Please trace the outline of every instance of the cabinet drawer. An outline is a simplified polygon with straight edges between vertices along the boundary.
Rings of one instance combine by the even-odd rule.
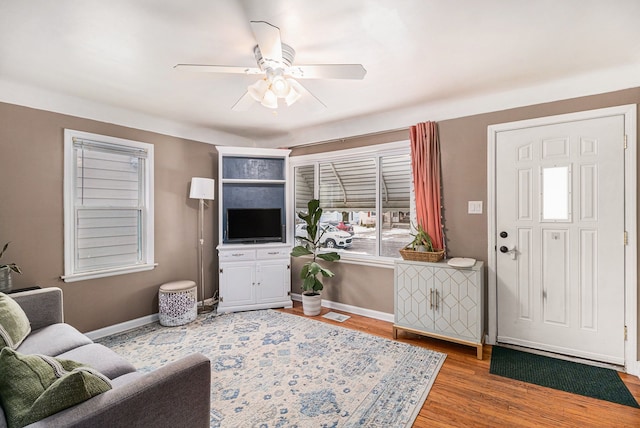
[[[257,250],[257,257],[259,260],[266,259],[276,259],[289,258],[290,253],[290,249],[280,248],[271,248],[269,249],[261,249]]]
[[[220,261],[225,262],[239,261],[250,260],[255,260],[256,256],[256,250],[242,250],[237,250],[222,251],[219,254]]]

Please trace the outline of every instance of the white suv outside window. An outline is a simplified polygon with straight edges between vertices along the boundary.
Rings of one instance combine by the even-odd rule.
[[[347,232],[342,231],[329,224],[320,224],[320,229],[317,233],[321,234],[320,243],[323,246],[329,248],[349,248],[352,244],[352,235]],[[306,224],[298,224],[295,229],[296,245],[301,244],[301,240],[297,237],[307,237]]]

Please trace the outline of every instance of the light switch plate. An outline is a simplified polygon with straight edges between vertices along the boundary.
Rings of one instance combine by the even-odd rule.
[[[468,213],[471,214],[482,214],[483,210],[483,202],[481,201],[468,201]]]

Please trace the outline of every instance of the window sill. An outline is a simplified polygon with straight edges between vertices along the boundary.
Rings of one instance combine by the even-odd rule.
[[[364,257],[360,257],[343,253],[340,253],[341,257],[340,261],[348,264],[352,264],[368,266],[382,268],[389,268],[393,269],[395,264],[396,259],[388,257],[378,257],[372,256]]]
[[[119,275],[139,272],[153,270],[157,266],[156,262],[151,264],[146,264],[113,269],[109,269],[66,275],[60,276],[65,282],[73,282],[107,277]]]

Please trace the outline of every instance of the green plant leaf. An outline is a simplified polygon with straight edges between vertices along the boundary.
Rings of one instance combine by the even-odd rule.
[[[310,263],[305,263],[302,268],[300,274],[300,278],[304,280],[308,276],[309,268]]]
[[[319,209],[320,201],[317,199],[312,199],[307,203],[308,209],[308,211],[309,215],[313,216],[318,210]]]
[[[323,268],[321,268],[320,273],[321,273],[323,277],[333,277],[335,274],[331,271],[327,269]]]
[[[326,253],[320,253],[316,256],[326,261],[331,261],[329,262],[340,260],[341,256],[336,252],[330,252]]]
[[[317,280],[314,276],[309,276],[305,278],[301,287],[303,291],[307,291],[314,290],[314,287]]]
[[[308,275],[310,275],[314,276],[321,272],[322,268],[319,264],[315,262],[310,262],[312,263],[309,263]]]
[[[313,252],[308,249],[304,246],[297,246],[292,249],[290,256],[297,257],[314,254],[313,253]]]
[[[313,277],[314,281],[313,290],[316,291],[321,291],[323,288],[323,284],[317,278]]]
[[[7,249],[9,245],[10,242],[7,242],[4,246],[2,250],[1,252],[0,250],[0,258],[1,258]]]

